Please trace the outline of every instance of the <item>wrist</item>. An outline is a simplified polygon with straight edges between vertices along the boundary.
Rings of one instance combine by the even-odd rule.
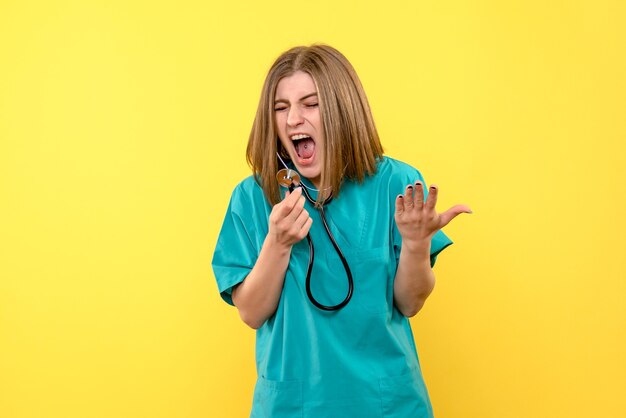
[[[403,240],[402,245],[402,251],[408,253],[413,256],[425,256],[429,258],[430,256],[431,243],[430,239],[426,240]]]
[[[292,245],[282,243],[278,240],[272,234],[268,234],[264,242],[263,247],[272,254],[281,257],[290,255]]]

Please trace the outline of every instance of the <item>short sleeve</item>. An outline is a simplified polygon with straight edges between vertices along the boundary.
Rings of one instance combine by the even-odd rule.
[[[435,265],[438,254],[446,248],[453,243],[447,236],[443,231],[439,230],[435,234],[431,240],[431,244],[430,259],[431,267]]]
[[[252,238],[254,226],[249,216],[245,217],[241,216],[241,190],[236,189],[230,201],[216,245],[212,261],[212,266],[221,297],[228,303],[234,306],[232,299],[232,289],[244,280],[253,268],[258,256],[259,251],[256,247]]]
[[[431,267],[434,267],[438,255],[446,248],[454,242],[442,231],[440,230],[436,232],[431,240],[430,261]],[[402,239],[394,220],[393,225],[393,243],[396,261],[399,262],[400,253],[402,245]],[[427,184],[419,171],[415,170],[411,177],[407,177],[406,181],[400,190],[404,190],[405,185],[411,184],[418,180],[419,180],[425,185]],[[427,186],[424,191],[424,199],[426,199],[428,192]],[[395,194],[393,197],[393,204],[395,208]]]

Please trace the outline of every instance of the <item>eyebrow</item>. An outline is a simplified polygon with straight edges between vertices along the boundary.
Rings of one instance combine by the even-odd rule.
[[[312,92],[314,93],[310,93],[300,98],[299,101],[301,101],[305,100],[310,97],[316,96],[318,95],[317,92]],[[284,99],[278,99],[274,101],[274,104],[281,103],[279,102],[288,103],[288,101]]]

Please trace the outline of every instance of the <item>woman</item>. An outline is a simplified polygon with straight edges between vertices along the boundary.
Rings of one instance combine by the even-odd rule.
[[[213,268],[223,300],[237,307],[242,320],[257,331],[257,377],[251,417],[320,417],[399,418],[432,417],[432,409],[422,377],[408,317],[416,315],[433,289],[435,279],[432,268],[438,253],[452,243],[440,229],[462,212],[472,213],[468,207],[460,204],[443,213],[436,213],[437,187],[431,186],[428,194],[421,174],[409,165],[384,156],[365,93],[353,68],[342,54],[327,45],[290,48],[275,61],[266,79],[247,148],[247,158],[254,174],[235,187],[215,250]],[[291,192],[277,183],[277,173],[284,165],[298,173]],[[314,259],[308,276],[310,250],[307,233],[314,244]],[[324,226],[325,221],[343,255],[336,251]],[[303,195],[306,191],[312,196],[310,201]],[[353,290],[348,276],[353,277]]]

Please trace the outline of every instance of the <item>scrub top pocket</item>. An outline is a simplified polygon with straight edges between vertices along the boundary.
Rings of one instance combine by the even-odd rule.
[[[389,311],[393,303],[393,295],[392,282],[390,279],[390,251],[388,246],[370,248],[362,250],[358,250],[350,254],[348,260],[351,269],[353,273],[354,283],[354,293],[352,302],[366,313],[385,313]],[[343,268],[339,260],[336,265],[332,268]]]
[[[432,408],[427,391],[419,370],[413,370],[406,374],[398,376],[384,378],[379,380],[380,385],[383,416],[385,418],[425,417],[432,418],[433,414]]]
[[[271,381],[259,376],[255,387],[251,418],[299,418],[303,416],[302,381]]]

